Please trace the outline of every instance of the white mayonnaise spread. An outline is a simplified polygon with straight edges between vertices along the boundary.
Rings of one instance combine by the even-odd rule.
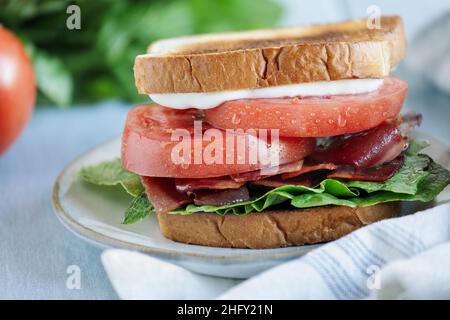
[[[383,79],[351,79],[347,80],[325,81],[268,87],[262,88],[200,93],[176,93],[150,94],[149,97],[156,103],[169,108],[180,109],[194,108],[199,109],[208,109],[213,108],[227,101],[241,99],[270,98],[305,96],[339,95],[348,94],[356,94],[365,93],[377,90],[383,84]]]

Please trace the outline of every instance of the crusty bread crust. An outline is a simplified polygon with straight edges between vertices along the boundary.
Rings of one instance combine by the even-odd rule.
[[[136,56],[134,70],[136,86],[140,94],[164,93],[208,92],[257,88],[306,82],[358,78],[377,78],[387,76],[392,68],[405,56],[406,40],[401,17],[381,17],[381,29],[368,29],[366,19],[351,20],[337,24],[316,25],[298,28],[287,28],[237,33],[215,34],[169,39],[156,42],[151,45],[147,54]]]
[[[267,211],[239,216],[228,214],[222,216],[212,213],[197,213],[186,215],[157,214],[161,232],[164,236],[178,242],[208,246],[219,247],[247,248],[260,249],[302,245],[330,241],[341,237],[363,226],[380,220],[397,216],[400,212],[400,202],[389,202],[367,207],[352,208],[344,206],[328,206],[304,209]]]

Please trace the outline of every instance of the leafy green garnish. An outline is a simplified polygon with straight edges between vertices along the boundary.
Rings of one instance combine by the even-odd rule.
[[[146,195],[144,191],[142,193],[132,200],[129,205],[125,213],[125,217],[122,224],[132,224],[137,222],[145,218],[150,215],[153,210],[153,208]]]
[[[144,190],[140,180],[139,176],[124,169],[121,165],[120,159],[115,159],[110,161],[106,161],[96,165],[82,168],[79,175],[85,180],[96,185],[107,185],[111,186],[120,184],[128,193],[134,197],[136,197],[142,194]]]

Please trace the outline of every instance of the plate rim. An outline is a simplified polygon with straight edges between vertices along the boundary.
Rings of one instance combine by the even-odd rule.
[[[146,253],[162,257],[174,259],[184,259],[188,258],[209,260],[213,259],[232,262],[246,262],[265,261],[267,260],[288,258],[302,255],[319,246],[326,243],[321,243],[308,245],[267,249],[241,249],[239,250],[260,251],[257,256],[250,255],[227,256],[219,254],[196,253],[170,249],[155,248],[123,240],[108,236],[87,227],[74,219],[64,208],[60,200],[60,185],[61,180],[75,164],[99,148],[117,141],[120,137],[116,137],[91,147],[68,163],[57,176],[53,184],[52,191],[52,203],[55,215],[68,230],[77,235],[96,244],[100,244],[107,247],[122,248]],[[271,252],[264,253],[265,250],[283,250],[283,252]],[[226,248],[231,250],[234,248]]]

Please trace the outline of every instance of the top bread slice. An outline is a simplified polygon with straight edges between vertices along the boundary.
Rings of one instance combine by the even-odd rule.
[[[368,28],[367,19],[350,20],[340,23],[265,30],[190,36],[157,41],[149,46],[147,54],[137,56],[134,65],[135,83],[140,94],[163,93],[209,92],[259,88],[308,82],[360,78],[380,78],[388,75],[391,69],[403,59],[406,49],[406,38],[401,18],[397,16],[380,17],[380,28]]]

